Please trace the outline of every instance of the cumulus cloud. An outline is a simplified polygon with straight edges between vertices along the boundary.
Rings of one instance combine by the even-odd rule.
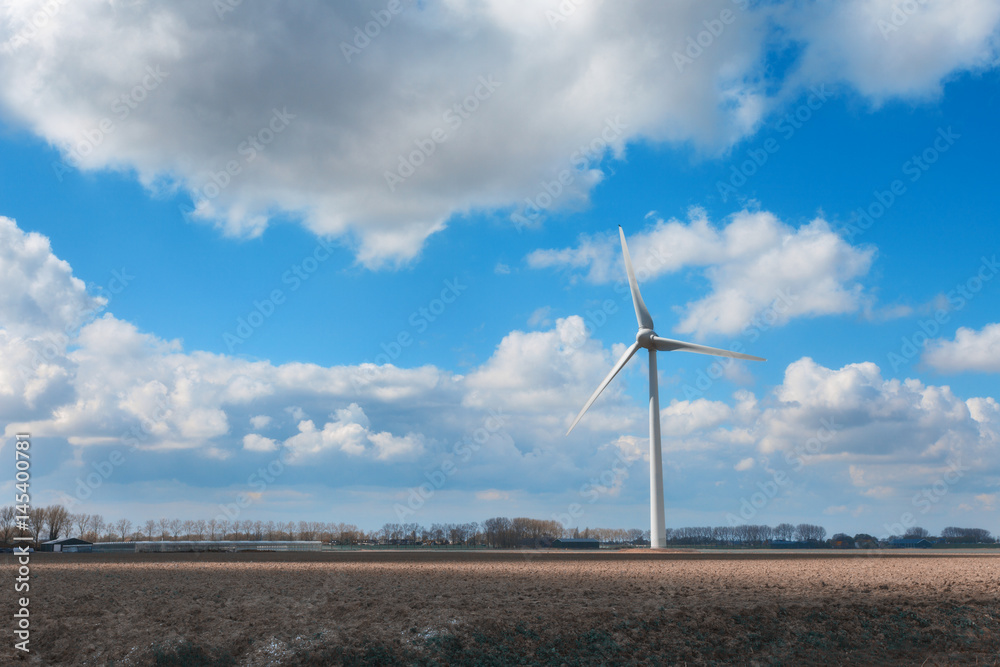
[[[270,452],[278,450],[278,444],[272,439],[251,433],[244,436],[243,441],[243,446],[245,450],[256,452]]]
[[[0,319],[9,333],[28,335],[53,334],[55,344],[73,334],[73,330],[102,309],[106,301],[102,298],[89,295],[82,281],[73,276],[69,264],[54,255],[48,238],[35,232],[24,233],[12,219],[0,216],[0,281],[5,287],[0,293]]]
[[[689,222],[657,220],[654,226],[630,238],[630,251],[639,281],[688,269],[701,270],[711,286],[709,295],[684,305],[677,331],[701,337],[715,333],[735,334],[766,314],[768,327],[784,324],[793,318],[858,312],[869,300],[859,279],[868,273],[875,253],[874,248],[853,246],[832,231],[826,221],[819,218],[797,229],[782,222],[770,213],[743,210],[731,216],[721,228],[711,223],[701,209],[693,209]],[[587,279],[596,283],[622,279],[623,273],[618,237],[583,237],[576,248],[533,251],[526,260],[534,268],[555,267],[584,272]]]
[[[844,82],[878,103],[892,96],[926,97],[938,94],[945,80],[956,70],[978,70],[997,65],[997,27],[1000,20],[1000,6],[990,0],[929,0],[903,4],[896,0],[845,0],[838,2],[805,3],[781,14],[789,37],[803,45],[803,53],[794,76],[813,82]]]
[[[277,458],[290,469],[339,471],[351,485],[414,485],[413,469],[436,469],[445,458],[455,462],[465,489],[551,493],[554,479],[576,488],[589,478],[604,497],[647,492],[631,471],[610,484],[599,481],[616,456],[630,464],[648,458],[647,421],[644,401],[626,395],[628,369],[594,406],[571,439],[561,435],[594,387],[622,352],[622,345],[608,349],[590,336],[582,317],[559,318],[548,330],[507,333],[488,360],[460,376],[432,366],[410,369],[370,365],[327,367],[303,363],[274,364],[184,349],[108,314],[84,325],[69,346],[54,348],[35,366],[0,371],[0,414],[7,439],[23,429],[69,448],[83,461],[107,444],[151,462],[131,469],[146,482],[185,476],[225,458],[227,466],[211,469],[213,481],[245,466],[256,469],[262,460]],[[805,357],[788,365],[781,385],[761,396],[741,388],[728,400],[671,400],[661,408],[666,465],[717,483],[719,471],[751,478],[755,469],[812,470],[824,480],[849,475],[852,496],[837,503],[855,505],[858,495],[888,501],[919,484],[935,481],[956,461],[968,470],[962,482],[975,493],[990,493],[1000,475],[1000,404],[991,396],[960,399],[948,387],[884,378],[877,365],[865,361],[833,370]],[[14,312],[0,320],[2,349],[31,358],[31,337],[12,333]],[[25,245],[7,260],[23,273],[35,261],[35,252]],[[394,470],[403,477],[385,481]]]
[[[192,215],[237,236],[260,235],[276,211],[295,215],[314,233],[352,240],[359,260],[371,267],[409,260],[453,214],[475,209],[507,209],[540,192],[565,168],[573,175],[551,206],[578,206],[603,176],[601,161],[635,141],[690,142],[703,151],[723,150],[757,129],[766,115],[811,83],[839,80],[874,100],[932,94],[949,75],[995,63],[997,8],[990,0],[924,2],[898,31],[883,38],[876,22],[894,11],[892,0],[855,0],[839,3],[734,3],[728,0],[651,3],[638,0],[541,5],[530,0],[451,0],[437,4],[408,1],[374,37],[364,37],[362,28],[372,21],[369,7],[347,3],[243,3],[219,17],[216,4],[185,0],[167,3],[35,2],[7,3],[0,27],[0,107],[4,116],[59,148],[67,168],[133,170],[148,188],[188,192],[194,204]],[[724,33],[687,64],[676,57],[724,10],[734,14]],[[775,50],[799,55],[784,74],[767,73],[768,53]]]
[[[951,373],[964,372],[977,372],[996,373],[1000,372],[1000,323],[986,325],[979,331],[964,327],[958,329],[953,340],[936,339],[928,342],[922,358],[925,363],[939,371]]]

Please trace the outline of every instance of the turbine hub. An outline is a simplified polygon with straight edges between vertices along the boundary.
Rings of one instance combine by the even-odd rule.
[[[654,349],[652,338],[657,334],[651,329],[642,328],[636,333],[636,342],[642,347],[648,349]]]

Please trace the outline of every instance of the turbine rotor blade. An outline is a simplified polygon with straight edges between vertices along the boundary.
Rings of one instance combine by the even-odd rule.
[[[665,352],[678,350],[710,355],[757,361],[766,361],[766,359],[746,354],[681,341],[654,336],[651,338],[656,350]]]
[[[654,329],[653,321],[643,300],[639,291],[622,227],[619,225],[620,238],[625,266],[630,287],[634,308],[638,323],[640,329]]]
[[[637,342],[631,345],[622,356],[590,397],[567,431],[566,436],[570,433],[597,398],[640,347]]]

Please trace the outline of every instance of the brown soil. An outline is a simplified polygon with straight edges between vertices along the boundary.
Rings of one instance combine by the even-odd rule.
[[[980,555],[861,557],[853,555],[694,553],[655,554],[646,551],[590,554],[373,552],[301,554],[33,554],[31,560],[31,654],[14,651],[9,632],[0,650],[0,664],[290,665],[309,664],[690,664],[802,665],[807,664],[999,664],[1000,655],[1000,556]],[[0,556],[3,609],[13,610],[14,559]]]

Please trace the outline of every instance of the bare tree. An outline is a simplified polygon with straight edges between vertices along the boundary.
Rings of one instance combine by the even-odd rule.
[[[928,530],[918,526],[914,526],[907,529],[904,535],[904,538],[909,539],[921,539],[929,537],[930,534]]]
[[[90,517],[87,513],[73,514],[73,521],[76,526],[76,533],[81,539],[87,533],[90,523]]]
[[[156,531],[157,525],[155,520],[150,519],[145,522],[144,527],[144,531],[146,539],[152,540]]]
[[[115,531],[120,537],[121,541],[126,541],[132,529],[132,521],[126,518],[122,518],[117,521],[114,526]]]
[[[12,505],[8,505],[0,508],[0,542],[6,544],[10,542],[14,534],[16,523],[15,519],[16,515],[16,508]]]
[[[53,540],[58,539],[66,531],[70,528],[71,522],[71,515],[63,505],[53,505],[45,508],[48,527],[48,539]]]
[[[218,526],[218,522],[216,518],[212,518],[206,522],[207,532],[209,539],[214,541],[216,538],[216,533]]]
[[[106,528],[106,524],[102,515],[98,514],[91,514],[88,526],[88,536],[90,536],[90,541],[98,542],[103,535]]]
[[[781,523],[774,527],[774,537],[777,539],[790,541],[795,533],[795,527],[789,523]]]
[[[167,539],[169,532],[170,524],[170,520],[162,516],[157,523],[160,535],[160,540],[162,541]]]

